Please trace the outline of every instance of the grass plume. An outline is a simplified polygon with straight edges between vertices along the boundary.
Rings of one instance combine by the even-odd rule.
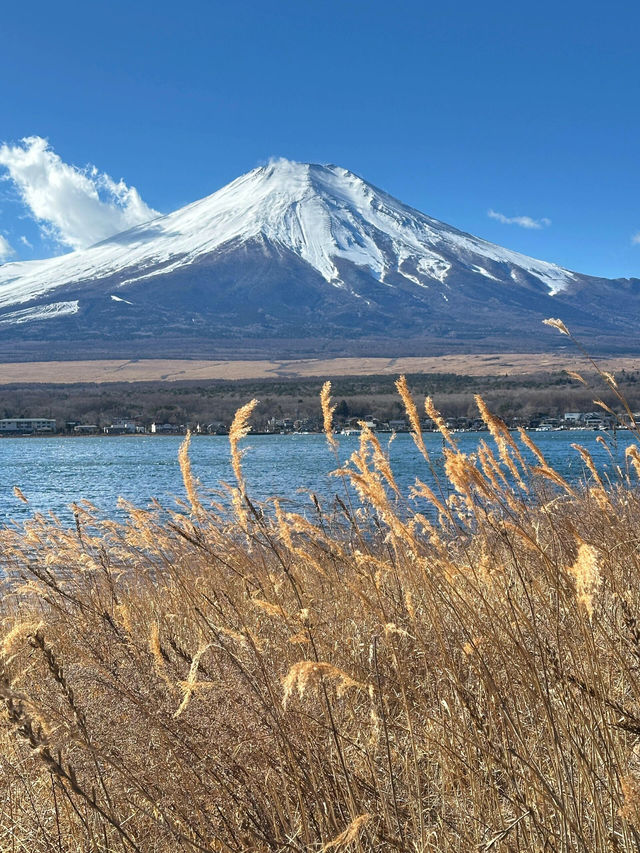
[[[338,447],[338,443],[334,436],[333,425],[333,416],[336,406],[331,404],[331,381],[326,381],[322,386],[320,398],[323,417],[323,429],[328,443],[332,450],[336,451]]]

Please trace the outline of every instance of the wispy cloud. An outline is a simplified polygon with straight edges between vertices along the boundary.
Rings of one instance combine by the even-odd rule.
[[[640,231],[638,232],[632,236],[632,243],[638,245],[636,244],[640,244]]]
[[[26,236],[23,235],[19,237],[20,241],[25,247],[29,248],[33,248],[32,244],[31,243]]]
[[[489,217],[507,225],[517,225],[524,228],[531,229],[541,229],[551,225],[551,220],[545,217],[537,219],[527,216],[519,216],[509,217],[499,212],[489,209],[488,214]]]
[[[95,166],[81,168],[65,163],[43,137],[33,136],[14,144],[0,144],[0,165],[6,168],[5,178],[13,183],[21,199],[45,235],[53,238],[62,245],[74,249],[83,248],[157,216],[157,212],[145,204],[136,189],[127,185],[123,180],[115,181],[107,174],[99,171]]]
[[[0,233],[0,263],[4,262],[15,255],[15,251],[6,238]]]

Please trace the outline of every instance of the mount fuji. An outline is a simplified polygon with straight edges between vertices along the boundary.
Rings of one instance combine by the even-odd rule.
[[[594,278],[499,247],[414,210],[342,167],[280,161],[255,169],[202,200],[121,233],[91,247],[47,260],[6,263],[0,267],[0,356],[5,358],[146,357],[165,355],[228,357],[346,355],[415,355],[457,351],[540,350],[558,345],[558,337],[540,324],[543,317],[558,316],[588,339],[592,350],[640,351],[636,336],[640,305],[640,280]]]

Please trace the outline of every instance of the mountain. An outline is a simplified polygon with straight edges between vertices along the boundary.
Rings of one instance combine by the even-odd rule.
[[[543,317],[560,316],[597,349],[637,351],[636,333],[640,304],[640,279],[610,280],[583,275],[491,244],[414,210],[342,167],[280,161],[252,170],[210,196],[110,238],[87,249],[45,260],[0,265],[0,357],[183,356],[300,356],[358,354],[410,355],[456,351],[536,350],[559,344],[556,335],[540,325]]]

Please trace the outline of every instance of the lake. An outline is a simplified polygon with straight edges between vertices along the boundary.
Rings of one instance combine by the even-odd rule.
[[[128,437],[40,438],[3,438],[0,442],[0,523],[27,519],[34,511],[53,512],[66,520],[71,519],[68,504],[86,498],[107,514],[118,515],[117,501],[120,496],[139,506],[146,506],[154,497],[166,506],[174,506],[174,497],[185,498],[176,454],[183,438],[177,436],[161,437],[140,435]],[[255,435],[244,440],[244,468],[250,496],[258,501],[274,495],[308,503],[303,491],[312,491],[322,498],[341,493],[342,485],[328,473],[336,468],[336,460],[323,435]],[[583,471],[582,460],[570,445],[575,442],[585,446],[592,454],[600,470],[613,476],[616,462],[624,467],[624,448],[634,440],[630,432],[619,432],[615,438],[605,433],[590,431],[563,431],[559,432],[532,432],[531,436],[554,467],[571,481],[579,478]],[[190,454],[194,473],[205,488],[215,489],[221,480],[233,482],[226,436],[193,436]],[[390,445],[389,455],[398,483],[406,490],[418,475],[428,483],[431,478],[429,470],[409,435],[400,433]],[[473,452],[481,438],[490,441],[488,433],[460,433],[455,436],[463,452]],[[425,434],[425,442],[437,468],[442,460],[442,440],[439,434]],[[358,445],[357,436],[340,436],[340,457],[345,460]],[[28,505],[18,501],[12,492],[17,484],[29,500]],[[611,449],[613,459],[598,440],[603,435]],[[383,447],[391,436],[379,435]]]

